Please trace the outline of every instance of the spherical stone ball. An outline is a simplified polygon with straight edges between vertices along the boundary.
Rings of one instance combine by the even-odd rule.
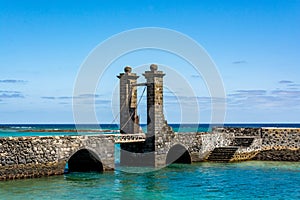
[[[124,68],[124,72],[127,73],[131,73],[132,69],[131,67],[127,66]]]
[[[156,64],[151,64],[150,66],[150,70],[153,71],[157,71],[158,67]]]

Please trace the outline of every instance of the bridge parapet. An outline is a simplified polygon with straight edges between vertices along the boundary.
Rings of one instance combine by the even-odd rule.
[[[144,142],[146,139],[146,135],[144,133],[140,133],[138,134],[112,134],[112,136],[114,140],[115,143],[129,143],[140,142]]]

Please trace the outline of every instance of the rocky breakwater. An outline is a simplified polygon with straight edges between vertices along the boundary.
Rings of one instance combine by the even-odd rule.
[[[12,137],[0,138],[0,180],[4,180],[24,178],[29,178],[63,174],[66,163],[74,153],[81,149],[87,149],[98,156],[103,164],[103,170],[110,170],[114,168],[114,142],[112,137],[107,137],[103,135],[97,136],[70,136],[36,137]]]
[[[254,160],[279,161],[300,161],[300,128],[242,128],[224,127],[218,128],[218,127],[213,129],[213,133],[221,133],[226,134],[231,137],[231,142],[228,144],[223,144],[223,147],[229,146],[232,147],[238,147],[238,149],[230,160],[231,162],[235,161]],[[212,144],[211,140],[207,144]],[[204,145],[208,147],[212,145],[210,145]]]
[[[300,161],[300,129],[298,128],[262,128],[262,143],[260,152],[256,155],[254,159],[258,160],[262,160],[285,161]]]
[[[119,130],[112,130],[106,129],[102,130],[94,129],[27,129],[25,130],[15,130],[18,132],[44,132],[63,133],[76,133],[74,132],[81,133],[106,133],[119,132]]]

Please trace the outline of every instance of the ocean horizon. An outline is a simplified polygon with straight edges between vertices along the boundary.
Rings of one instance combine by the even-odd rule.
[[[87,130],[87,134],[99,134],[116,133],[115,131],[119,130],[119,124],[49,124],[33,124],[0,124],[0,137],[7,137],[30,136],[45,136],[68,135],[84,135],[84,132],[76,132],[76,130]],[[236,123],[214,124],[179,124],[174,124],[169,124],[175,132],[211,132],[213,127],[233,127],[254,128],[271,127],[294,128],[300,128],[300,123]],[[144,132],[147,132],[147,124],[139,124]],[[104,132],[88,132],[88,130],[108,130]],[[56,132],[52,130],[58,130]],[[63,132],[59,132],[60,129]]]

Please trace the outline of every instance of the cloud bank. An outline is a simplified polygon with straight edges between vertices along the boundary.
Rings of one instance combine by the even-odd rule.
[[[23,94],[21,92],[17,91],[0,91],[0,99],[5,99],[20,98],[25,98]]]
[[[27,83],[27,81],[23,80],[9,79],[3,79],[5,80],[0,80],[0,83],[13,83],[11,84],[20,83]]]

